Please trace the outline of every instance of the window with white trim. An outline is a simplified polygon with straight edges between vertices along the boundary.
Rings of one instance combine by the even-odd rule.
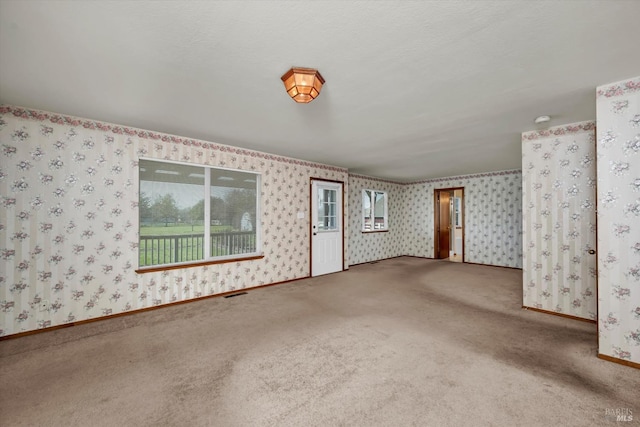
[[[363,231],[382,231],[388,229],[388,216],[387,193],[382,191],[363,189],[362,193],[363,199]]]
[[[242,258],[260,254],[259,229],[259,187],[260,177],[257,173],[173,162],[140,159],[139,165],[139,268]]]

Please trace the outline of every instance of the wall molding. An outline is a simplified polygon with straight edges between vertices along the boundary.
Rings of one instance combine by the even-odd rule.
[[[558,126],[547,129],[524,132],[522,134],[522,142],[547,138],[557,136],[577,134],[593,132],[596,127],[595,121],[584,121],[566,125]]]
[[[391,257],[377,259],[349,265],[349,267],[358,266],[366,264],[370,264],[375,263],[382,261],[400,258],[405,257],[410,257],[407,255],[401,255],[397,256]],[[416,257],[419,258],[421,257]]]
[[[129,136],[145,139],[201,148],[205,150],[210,150],[252,157],[272,161],[322,169],[343,173],[348,173],[348,169],[334,166],[275,155],[253,150],[246,149],[194,139],[158,132],[150,131],[137,128],[118,125],[94,120],[59,114],[9,105],[0,105],[0,114],[10,114],[16,117],[28,120],[71,126]],[[4,122],[0,116],[0,127]]]
[[[548,314],[566,318],[593,324],[597,324],[596,320],[584,318],[563,313],[551,311],[523,305],[522,308],[524,310],[539,312],[544,314]]]
[[[491,172],[463,175],[422,180],[413,182],[408,182],[404,185],[422,184],[442,182],[454,180],[465,179],[480,178],[500,176],[514,175],[523,173],[521,169],[513,169],[515,170],[510,170]]]
[[[625,80],[610,84],[598,87],[596,93],[598,97],[603,97],[608,98],[620,96],[627,94],[636,92],[640,90],[640,78],[633,78],[635,79]]]
[[[406,185],[406,183],[394,181],[386,179],[379,178],[368,176],[357,174],[353,174],[349,173],[349,178],[353,178],[369,180],[371,181],[387,183],[397,185]]]
[[[523,268],[521,267],[516,267],[506,266],[491,264],[478,263],[474,262],[464,261],[460,263],[474,265],[485,266],[498,268],[502,268],[516,270],[521,270],[522,272]],[[451,262],[453,261],[448,261]]]
[[[449,181],[451,180],[466,179],[479,178],[510,175],[523,173],[521,169],[514,169],[512,170],[508,170],[473,174],[452,176],[451,177],[431,178],[417,181],[401,182],[388,180],[356,174],[349,173],[349,177],[364,179],[405,186],[409,185],[424,184]]]
[[[637,369],[640,369],[640,363],[638,363],[626,360],[621,359],[606,355],[598,353],[597,357],[603,360],[611,362],[630,367]]]

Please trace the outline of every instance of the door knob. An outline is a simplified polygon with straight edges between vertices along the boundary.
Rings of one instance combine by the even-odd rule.
[[[593,249],[589,249],[591,250],[588,250],[588,253],[592,255],[593,255],[597,252]]]
[[[318,234],[316,233],[315,231],[313,234],[314,236]]]

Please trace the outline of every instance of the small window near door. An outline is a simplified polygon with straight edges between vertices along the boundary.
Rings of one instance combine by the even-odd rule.
[[[363,232],[382,231],[386,231],[388,228],[388,213],[387,192],[365,189],[362,191],[363,197]]]

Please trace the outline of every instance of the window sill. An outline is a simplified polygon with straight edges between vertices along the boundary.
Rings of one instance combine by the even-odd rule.
[[[390,231],[387,229],[383,229],[385,230],[372,230],[362,231],[361,230],[362,234],[380,233],[384,233]]]
[[[135,270],[136,273],[141,274],[153,272],[163,271],[187,268],[204,266],[218,264],[254,260],[260,259],[264,258],[264,254],[260,254],[256,255],[250,255],[239,257],[221,259],[202,261],[169,265],[155,266],[143,267]]]

